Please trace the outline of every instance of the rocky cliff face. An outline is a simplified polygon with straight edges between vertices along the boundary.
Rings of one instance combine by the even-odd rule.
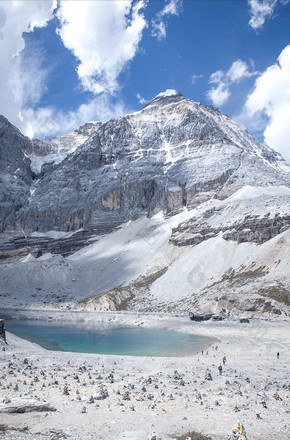
[[[191,210],[211,200],[215,203],[214,208],[208,209],[197,218],[181,222],[173,228],[171,243],[178,246],[195,245],[222,233],[223,238],[229,241],[262,243],[289,228],[289,212],[282,212],[275,196],[269,202],[270,210],[247,211],[246,205],[233,220],[233,205],[241,206],[243,199],[220,206],[218,201],[231,200],[230,196],[243,187],[273,187],[290,186],[290,168],[278,153],[260,143],[248,134],[246,130],[215,108],[190,101],[178,92],[172,92],[160,94],[140,111],[105,123],[89,123],[70,134],[43,141],[31,141],[24,136],[3,117],[0,121],[1,210],[0,217],[1,232],[8,232],[1,241],[2,257],[25,255],[30,251],[35,256],[48,252],[68,255],[88,243],[92,236],[111,232],[115,227],[144,216],[151,216],[160,211],[167,217],[174,216],[186,209]],[[80,230],[77,234],[64,237],[60,235],[48,236],[48,231],[65,234],[72,234]],[[281,206],[288,204],[282,200]],[[231,217],[231,225],[226,224]]]
[[[30,189],[33,178],[33,174],[30,167],[30,160],[25,156],[24,151],[31,147],[31,141],[20,133],[18,129],[11,124],[6,118],[0,115],[0,233],[7,229],[12,230],[18,229],[18,219],[17,214],[21,208],[28,205],[28,201],[30,194]]]
[[[193,102],[174,92],[159,95],[141,111],[104,123],[89,123],[70,134],[49,140],[31,142],[4,118],[0,118],[0,172],[1,184],[0,289],[1,305],[20,307],[31,306],[85,309],[152,311],[211,313],[226,315],[265,313],[289,314],[290,294],[289,261],[290,225],[290,169],[280,155],[252,138],[245,130],[216,109]]]
[[[176,91],[171,94],[159,95],[141,111],[103,124],[92,124],[71,136],[81,136],[86,141],[79,146],[60,163],[43,167],[42,172],[33,183],[31,197],[19,208],[15,209],[15,214],[21,226],[25,232],[57,230],[62,231],[74,231],[81,228],[102,230],[110,229],[127,221],[162,210],[170,216],[182,211],[185,206],[190,209],[204,201],[213,198],[221,199],[225,198],[244,185],[289,185],[289,168],[279,154],[255,140],[245,130],[216,109],[189,101]],[[68,138],[58,139],[58,145],[69,145]],[[52,147],[56,141],[46,141]]]
[[[251,200],[247,200],[247,209],[244,211],[242,206],[245,202],[237,204],[236,200],[231,200],[231,198],[223,204],[215,202],[213,207],[204,211],[198,218],[194,217],[184,222],[180,223],[177,227],[172,229],[171,241],[174,245],[181,246],[194,246],[219,235],[225,240],[231,240],[240,243],[250,242],[254,243],[261,244],[284,232],[290,228],[289,202],[290,192],[285,188],[280,188],[280,194],[277,190],[276,198],[262,193],[261,188],[257,190],[264,199],[257,204],[257,199]]]

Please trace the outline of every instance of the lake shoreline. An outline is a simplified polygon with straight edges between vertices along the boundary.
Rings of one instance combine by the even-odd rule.
[[[147,440],[155,430],[158,439],[166,440],[190,431],[196,431],[218,440],[225,440],[238,420],[245,425],[249,440],[260,440],[273,437],[277,440],[287,440],[289,433],[289,373],[287,369],[290,363],[289,336],[289,318],[251,319],[249,324],[241,324],[238,319],[215,322],[192,322],[187,316],[114,312],[79,313],[30,310],[25,312],[13,310],[15,316],[25,315],[29,320],[38,315],[50,319],[74,319],[78,316],[86,320],[98,320],[185,332],[218,338],[218,351],[209,346],[208,355],[199,353],[184,357],[173,358],[143,357],[70,353],[50,351],[7,333],[8,346],[2,345],[0,367],[3,374],[0,385],[3,401],[0,405],[0,420],[6,424],[4,439],[13,440],[52,439],[54,430],[62,438],[73,440],[122,440]],[[55,411],[16,413],[2,412],[14,406],[43,401],[53,407]],[[223,365],[222,376],[218,371],[219,364]],[[212,380],[206,379],[207,372],[211,373]],[[221,360],[225,355],[227,360],[224,366]],[[275,354],[280,351],[280,360]]]
[[[109,320],[61,320],[9,319],[5,318],[6,331],[49,350],[77,353],[86,353],[123,356],[176,357],[190,356],[207,348],[213,344],[217,344],[218,340],[212,337],[211,338],[186,332],[181,332],[150,327],[141,325],[123,324]]]

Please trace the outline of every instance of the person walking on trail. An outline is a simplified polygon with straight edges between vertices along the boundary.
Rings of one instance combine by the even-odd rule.
[[[223,365],[225,365],[226,361],[226,356],[224,356],[222,360],[223,361]]]
[[[218,368],[219,374],[220,375],[222,375],[222,365],[220,364]]]
[[[279,359],[280,354],[281,353],[277,352],[277,359]]]

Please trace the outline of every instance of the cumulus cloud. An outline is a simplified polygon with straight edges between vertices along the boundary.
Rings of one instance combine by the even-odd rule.
[[[253,92],[248,97],[246,104],[246,110],[250,118],[259,112],[264,112],[267,116],[269,121],[264,132],[265,142],[271,147],[277,149],[290,163],[290,71],[290,44],[283,49],[279,57],[277,62],[271,66],[256,79],[255,88]]]
[[[170,15],[174,15],[178,16],[181,10],[182,2],[182,0],[171,0],[166,2],[166,4],[162,10],[158,12],[156,16],[152,21],[152,26],[151,35],[155,37],[160,41],[166,37],[167,20]]]
[[[58,17],[61,23],[59,33],[65,46],[71,51],[79,61],[77,72],[84,89],[95,93],[108,92],[112,93],[119,88],[118,77],[129,61],[133,59],[138,49],[138,45],[142,37],[142,33],[146,25],[146,21],[141,11],[147,3],[141,0],[134,4],[132,0],[114,1],[84,1],[77,0],[72,2],[63,1],[58,10]]]
[[[262,27],[267,19],[271,17],[279,0],[248,0],[250,8],[250,12],[251,18],[249,24],[252,28],[256,30]],[[280,0],[280,3],[287,4],[290,0]]]
[[[250,77],[256,74],[256,72],[250,72],[249,69],[248,65],[244,62],[238,59],[234,62],[228,71],[226,75],[228,79],[231,83],[238,81],[239,81],[244,78]]]
[[[239,60],[234,61],[228,71],[224,72],[219,70],[210,75],[209,83],[216,85],[211,88],[207,93],[208,98],[212,101],[214,105],[219,106],[223,105],[229,98],[231,94],[230,91],[230,86],[235,83],[237,83],[243,79],[256,75],[258,73],[249,70],[249,66],[242,60],[238,59]]]
[[[0,57],[1,61],[0,70],[0,86],[1,90],[0,113],[5,115],[10,121],[16,125],[27,134],[30,134],[28,126],[25,122],[20,120],[19,116],[24,99],[26,99],[26,92],[30,89],[30,94],[33,87],[36,94],[37,90],[41,88],[45,76],[29,76],[29,70],[27,65],[25,72],[21,76],[21,69],[23,66],[20,61],[19,55],[25,46],[25,42],[22,36],[24,32],[32,32],[35,27],[44,27],[53,16],[53,11],[56,6],[56,1],[50,0],[43,2],[38,0],[31,2],[16,1],[10,2],[2,2],[0,6]],[[30,82],[30,88],[26,87]],[[30,70],[34,70],[32,66]]]
[[[228,87],[224,82],[220,82],[217,86],[210,89],[207,93],[207,95],[214,105],[219,106],[223,105],[228,99],[230,95],[230,92]]]
[[[118,116],[126,110],[122,102],[116,103],[113,94],[119,87],[118,78],[120,74],[136,54],[143,30],[147,25],[141,10],[147,5],[147,0],[99,1],[77,1],[35,0],[27,2],[19,1],[3,2],[0,6],[0,80],[1,92],[0,111],[26,135],[40,137],[59,134],[59,132],[74,129],[81,124],[92,119],[104,120]],[[98,99],[92,98],[77,109],[65,114],[52,107],[42,108],[38,105],[49,82],[50,71],[43,68],[41,49],[35,44],[24,53],[25,42],[23,32],[32,32],[37,27],[43,27],[53,18],[55,10],[60,21],[58,32],[64,44],[75,56],[79,62],[77,72],[81,83],[84,89],[98,95]]]

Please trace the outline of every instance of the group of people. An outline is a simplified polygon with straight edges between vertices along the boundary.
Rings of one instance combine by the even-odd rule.
[[[219,375],[222,375],[222,371],[223,369],[221,363],[218,367]],[[226,359],[227,361],[226,356],[224,356],[222,360],[224,366],[226,363]]]
[[[223,367],[221,363],[220,364],[218,367],[219,376],[220,375],[222,375]],[[227,360],[225,354],[222,359],[223,366],[224,365],[225,365]],[[279,359],[280,355],[279,351],[278,353],[277,351],[277,359]],[[216,346],[215,350],[217,350],[218,346]],[[205,353],[208,354],[208,351]],[[202,350],[202,354],[204,353]],[[213,348],[214,350],[214,347]],[[208,371],[207,372],[208,374]]]
[[[223,367],[222,368],[222,363],[225,365],[227,360],[225,354],[222,359],[222,361],[218,367],[219,376],[220,375],[222,375]],[[212,380],[212,376],[211,376],[209,368],[208,368],[206,372],[206,379]],[[212,347],[213,350],[217,350],[218,348],[218,346]],[[206,355],[208,355],[208,349],[206,352]],[[204,352],[202,349],[202,354],[203,356]]]

